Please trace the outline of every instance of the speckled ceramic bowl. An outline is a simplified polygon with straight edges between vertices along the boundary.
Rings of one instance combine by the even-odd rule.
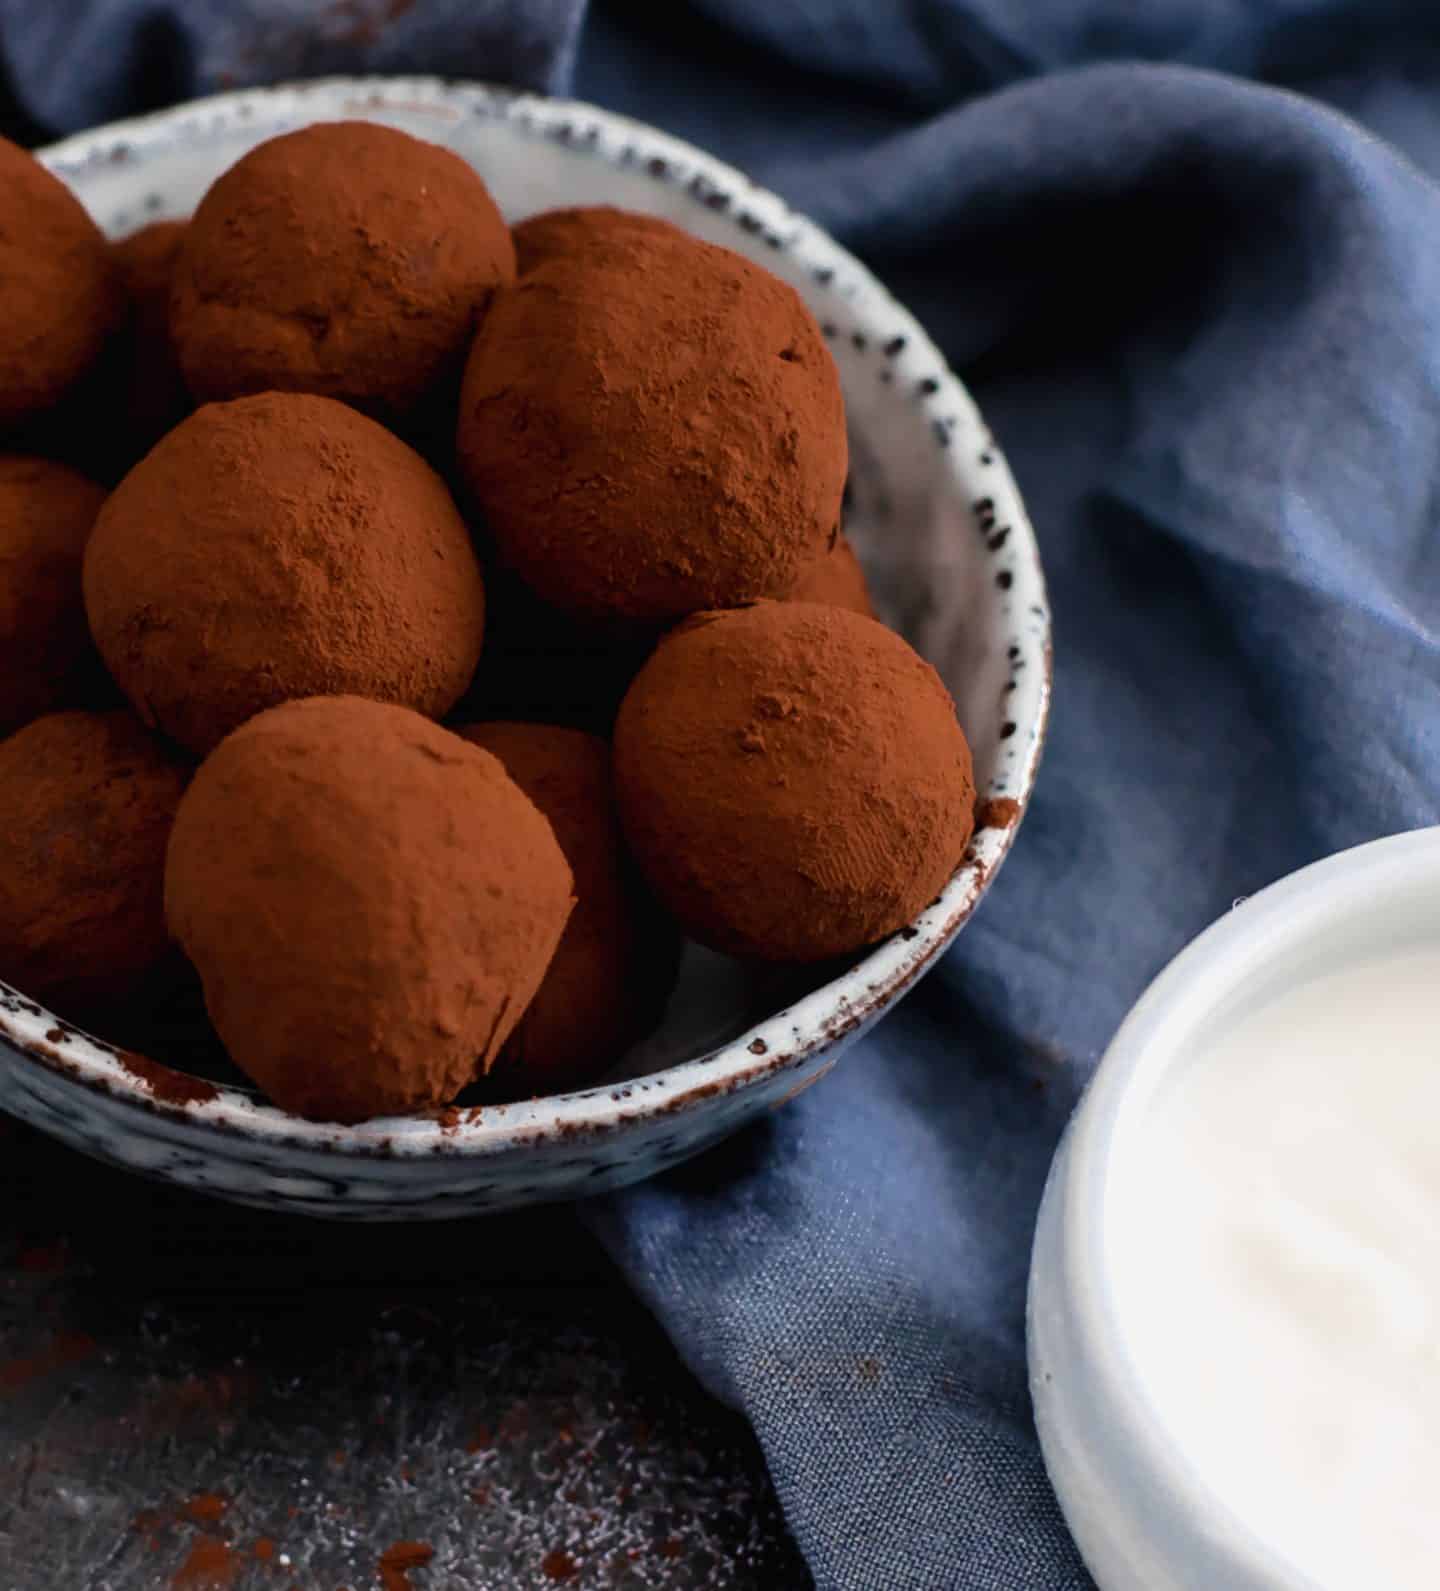
[[[187,215],[216,175],[260,140],[313,121],[357,116],[386,122],[452,148],[476,165],[511,219],[560,204],[605,202],[667,216],[700,236],[746,253],[796,285],[819,319],[840,367],[851,425],[852,475],[846,520],[884,616],[936,665],[953,691],[972,744],[981,795],[1012,798],[1023,813],[1039,760],[1049,700],[1050,621],[1034,536],[1007,466],[964,390],[919,326],[851,256],[777,198],[701,152],[647,127],[588,106],[430,80],[341,80],[227,96],[71,138],[42,157],[117,236],[155,218]],[[1018,812],[983,829],[944,894],[910,926],[830,981],[768,995],[722,958],[691,950],[664,1026],[604,1086],[531,1102],[344,1128],[290,1118],[242,1089],[164,1075],[81,1033],[0,984],[0,1106],[76,1147],[122,1166],[239,1201],[349,1219],[439,1218],[613,1189],[679,1163],[810,1085],[937,960],[974,910],[1016,835]]]

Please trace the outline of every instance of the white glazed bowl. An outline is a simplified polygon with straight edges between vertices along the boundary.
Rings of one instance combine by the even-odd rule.
[[[973,749],[980,793],[1027,802],[1039,760],[1049,702],[1051,630],[1034,535],[1007,467],[969,398],[919,326],[852,257],[778,199],[699,151],[659,132],[588,106],[427,79],[336,80],[222,97],[70,138],[41,156],[115,236],[158,218],[188,215],[213,179],[251,146],[311,121],[359,117],[386,122],[453,149],[479,168],[510,220],[554,205],[603,202],[668,216],[696,234],[750,255],[797,287],[820,320],[841,372],[851,427],[852,472],[845,519],[884,616],[936,665],[954,693]],[[664,1026],[603,1087],[480,1111],[377,1121],[350,1129],[291,1118],[240,1087],[205,1088],[188,1100],[153,1085],[120,1055],[0,984],[0,1106],[97,1157],[239,1201],[347,1218],[443,1217],[600,1191],[642,1178],[687,1158],[808,1085],[936,960],[971,914],[1015,837],[1016,826],[983,828],[944,894],[908,928],[829,982],[813,978],[776,1012],[731,964],[692,950]]]
[[[1216,1496],[1142,1387],[1117,1303],[1114,1200],[1135,1194],[1127,1172],[1153,1106],[1201,1048],[1200,1039],[1289,986],[1326,969],[1405,947],[1440,944],[1440,827],[1365,844],[1307,867],[1243,902],[1189,946],[1154,982],[1121,1027],[1065,1135],[1050,1174],[1040,1213],[1030,1275],[1028,1333],[1031,1388],[1045,1461],[1070,1528],[1101,1591],[1313,1591],[1315,1582],[1277,1556],[1253,1521],[1241,1517]]]

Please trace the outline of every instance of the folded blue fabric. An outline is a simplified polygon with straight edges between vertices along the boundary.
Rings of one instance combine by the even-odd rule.
[[[60,127],[103,119],[151,91],[194,92],[254,72],[412,66],[561,86],[662,124],[740,162],[859,249],[917,312],[971,383],[1009,454],[1038,524],[1056,611],[1057,685],[1050,753],[1015,853],[945,965],[826,1081],[760,1129],[678,1173],[596,1208],[597,1228],[706,1384],[752,1419],[798,1541],[824,1591],[1056,1591],[1088,1585],[1042,1474],[1025,1389],[1022,1303],[1033,1218],[1056,1137],[1100,1052],[1151,974],[1230,903],[1326,851],[1440,818],[1440,482],[1440,195],[1424,171],[1440,166],[1440,24],[1403,0],[1234,5],[1231,0],[916,1],[894,8],[857,0],[708,0],[659,24],[632,8],[591,17],[572,73],[579,4],[454,0],[330,7],[364,35],[321,44],[301,4],[115,0],[66,7],[63,27],[94,42],[83,61],[38,7],[0,0],[5,60],[29,109]],[[294,21],[287,55],[266,39]]]

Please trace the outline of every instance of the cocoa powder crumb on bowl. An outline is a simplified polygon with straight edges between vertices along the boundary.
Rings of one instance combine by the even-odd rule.
[[[219,1098],[219,1089],[210,1081],[174,1069],[133,1051],[117,1051],[117,1060],[125,1071],[143,1083],[155,1098],[165,1103],[179,1106],[210,1103]]]
[[[1008,828],[1018,821],[1022,810],[1020,803],[1011,797],[992,797],[981,801],[976,808],[976,828]]]

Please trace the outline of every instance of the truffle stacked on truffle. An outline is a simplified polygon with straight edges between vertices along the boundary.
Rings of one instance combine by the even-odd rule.
[[[210,188],[190,223],[176,270],[172,321],[179,357],[192,393],[202,402],[274,389],[314,393],[350,402],[388,419],[403,419],[457,368],[494,290],[515,278],[515,255],[509,232],[479,175],[454,153],[394,129],[363,121],[318,124],[268,141],[241,159]]]
[[[68,712],[44,716],[0,743],[0,978],[37,999],[57,1002],[69,1015],[137,996],[163,971],[172,954],[163,917],[163,867],[171,826],[190,772],[125,711],[103,713]]]
[[[853,952],[902,928],[936,896],[959,864],[973,828],[974,787],[969,749],[941,679],[902,639],[872,620],[838,608],[796,603],[762,603],[745,610],[698,615],[674,630],[643,669],[622,705],[615,733],[617,792],[628,839],[650,883],[693,938],[720,951],[756,959],[812,962]]]
[[[841,607],[869,618],[876,616],[863,568],[849,540],[842,533],[837,536],[833,547],[803,572],[789,599],[796,602],[809,602]]]
[[[498,757],[512,779],[548,819],[574,874],[577,906],[539,990],[502,1052],[498,1069],[532,1093],[581,1086],[604,1072],[657,1020],[675,971],[679,940],[642,889],[625,854],[615,807],[609,745],[598,737],[563,727],[498,721],[460,729],[460,735]]]
[[[104,237],[76,198],[34,158],[9,141],[0,138],[0,190],[4,195],[4,224],[0,226],[0,279],[5,283],[5,313],[0,331],[0,427],[31,420],[58,404],[96,364],[120,312],[122,297],[117,271]]]
[[[827,546],[838,522],[848,454],[838,374],[815,321],[792,287],[740,256],[682,235],[638,230],[619,233],[581,255],[552,257],[496,297],[479,331],[466,368],[457,436],[459,466],[505,559],[552,605],[579,615],[656,622],[787,592]]]
[[[284,1109],[343,1122],[444,1105],[494,1062],[544,978],[573,906],[572,873],[549,825],[492,755],[404,709],[342,696],[294,702],[260,715],[230,737],[202,767],[177,814],[166,871],[166,909],[172,930],[201,975],[211,1019],[237,1063]]]
[[[480,653],[484,614],[483,582],[467,529],[442,481],[419,456],[375,422],[332,399],[272,393],[203,407],[174,430],[132,471],[105,503],[86,553],[83,585],[92,631],[102,656],[142,719],[201,755],[255,713],[286,700],[320,694],[357,693],[442,717],[468,685]]]
[[[658,217],[607,206],[584,206],[553,209],[528,217],[513,228],[512,236],[516,253],[517,275],[522,275],[555,258],[581,256],[612,239],[640,235],[662,236],[682,239],[686,236],[681,229]]]

